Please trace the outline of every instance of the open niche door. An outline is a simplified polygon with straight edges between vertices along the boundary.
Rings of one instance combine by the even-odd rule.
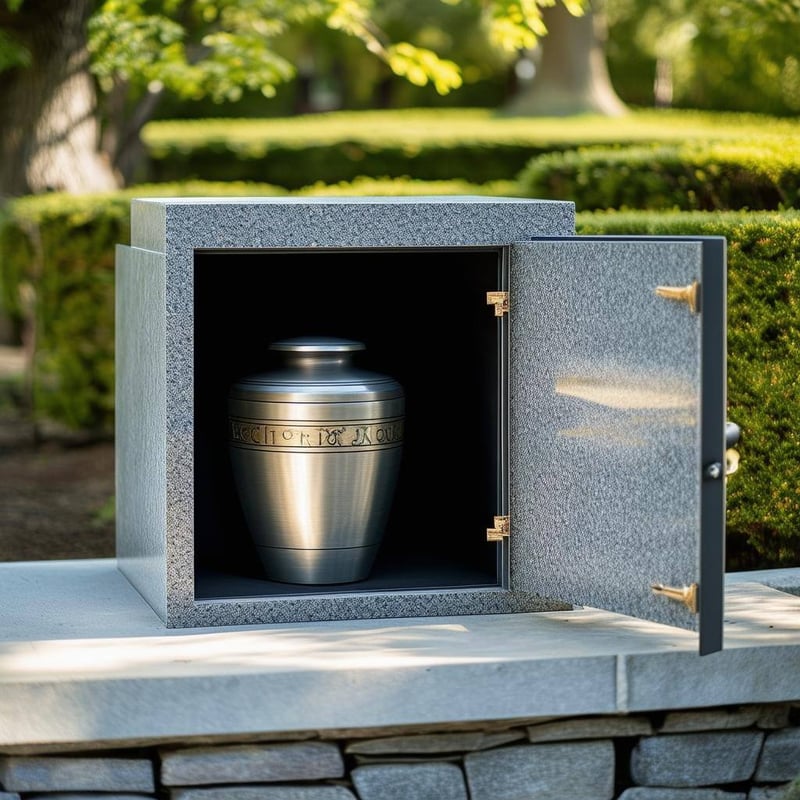
[[[508,444],[509,588],[698,631],[701,655],[722,649],[726,438],[726,245],[723,237],[604,237],[580,236],[516,242],[509,249],[509,312],[502,324],[507,327]]]

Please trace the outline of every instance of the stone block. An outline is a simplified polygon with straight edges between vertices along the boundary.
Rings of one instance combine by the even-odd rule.
[[[774,781],[790,781],[800,777],[800,728],[789,728],[769,733],[766,737],[756,773],[755,780],[767,782]]]
[[[284,781],[341,778],[344,773],[344,764],[340,750],[335,744],[318,742],[304,742],[266,745],[245,745],[191,748],[161,752],[161,781],[166,786],[186,786],[233,783],[280,782]]]
[[[459,766],[446,763],[423,763],[419,764],[387,764],[356,767],[350,775],[360,800],[467,800],[466,786],[463,773]]]
[[[0,785],[11,792],[63,792],[74,791],[142,793],[149,793],[155,791],[154,768],[152,762],[148,759],[67,757],[61,756],[8,756],[0,759]]]
[[[783,783],[769,786],[753,786],[748,793],[747,800],[791,800],[786,795],[792,783]]]
[[[523,739],[525,735],[520,729],[496,732],[471,732],[411,735],[388,737],[351,742],[346,748],[347,754],[374,755],[434,754],[439,753],[468,752],[488,749]]]
[[[464,762],[471,800],[515,800],[532,797],[543,800],[611,800],[614,790],[615,756],[613,743],[608,739],[588,742],[533,744],[507,747],[466,755]]]
[[[646,717],[619,716],[594,717],[578,718],[527,727],[528,740],[533,743],[553,741],[649,736],[653,733],[652,725]]]
[[[758,706],[759,710],[759,715],[757,721],[757,727],[764,729],[779,729],[787,727],[789,724],[791,704],[787,703],[781,703],[779,704],[769,704]]]
[[[203,788],[187,788],[171,789],[169,796],[170,800],[356,800],[355,795],[348,789],[342,786],[272,786],[231,785]]]
[[[59,793],[30,794],[26,794],[26,800],[156,800],[154,795],[124,793],[104,793],[100,794],[93,792],[57,792]],[[0,794],[0,800],[6,800],[1,793]]]
[[[716,788],[701,788],[697,787],[689,788],[641,787],[632,787],[627,789],[619,796],[618,800],[747,800],[746,793],[729,792]]]
[[[722,708],[718,709],[683,711],[676,711],[668,713],[659,729],[659,733],[674,733],[746,728],[756,724],[762,710],[757,706],[745,706],[733,709]]]
[[[691,787],[733,783],[749,780],[754,772],[764,735],[757,731],[722,732],[668,734],[645,738],[636,745],[631,756],[631,776],[635,784],[646,786]]]

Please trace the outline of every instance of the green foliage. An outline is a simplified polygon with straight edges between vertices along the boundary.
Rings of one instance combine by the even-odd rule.
[[[800,434],[796,425],[800,415],[800,298],[800,213],[793,211],[780,213],[628,212],[609,211],[578,214],[577,229],[580,234],[721,235],[728,240],[728,418],[741,426],[742,436],[737,448],[741,456],[739,471],[728,478],[728,570],[797,566],[800,523]]]
[[[680,209],[685,210],[772,209],[800,207],[800,135],[773,136],[765,135],[758,139],[673,146],[590,148],[542,155],[531,160],[520,175],[521,190],[528,196],[557,199],[574,199],[579,210],[617,208]]]
[[[293,189],[320,182],[333,183],[364,175],[402,177],[429,180],[459,178],[473,182],[515,178],[534,155],[577,148],[583,145],[723,141],[738,138],[796,134],[796,127],[790,121],[756,116],[663,111],[640,111],[618,118],[588,115],[570,118],[503,117],[488,109],[453,108],[339,112],[270,119],[223,119],[155,121],[146,126],[142,135],[151,159],[150,180],[176,181],[181,179],[265,181]]]
[[[782,115],[795,115],[800,108],[800,75],[798,71],[797,41],[800,37],[800,3],[782,0],[677,0],[656,4],[648,0],[608,0],[609,38],[607,53],[609,68],[616,89],[627,102],[652,104],[657,60],[670,79],[671,102],[675,107],[758,111]]]
[[[36,353],[34,363],[29,365],[34,396],[28,399],[36,418],[53,420],[72,428],[107,434],[113,431],[114,393],[114,276],[115,244],[129,242],[130,199],[135,196],[284,194],[280,188],[261,185],[256,186],[232,183],[223,186],[194,184],[149,186],[114,194],[75,196],[57,194],[22,198],[8,203],[0,220],[0,297],[7,314],[20,324],[36,328]]]
[[[89,42],[93,71],[105,92],[124,85],[134,96],[165,89],[184,99],[196,99],[209,95],[215,102],[238,101],[246,90],[257,90],[269,97],[274,96],[277,87],[297,74],[295,60],[281,53],[281,40],[294,30],[320,23],[361,43],[366,51],[384,62],[392,72],[419,86],[431,84],[443,96],[462,85],[461,67],[429,47],[406,41],[393,41],[378,22],[379,15],[370,0],[249,0],[103,0],[89,22]],[[493,41],[508,51],[520,46],[532,47],[543,33],[539,3],[552,4],[553,0],[490,0],[481,6]],[[571,10],[580,11],[582,0],[562,0]]]
[[[800,800],[800,776],[792,781],[785,787],[783,792],[778,795],[778,800]]]
[[[362,176],[352,181],[344,181],[334,184],[317,183],[292,192],[292,196],[404,196],[451,195],[514,196],[519,189],[514,181],[503,180],[491,181],[480,185],[461,180],[447,180],[425,181],[402,178],[373,178]]]
[[[28,67],[31,63],[31,55],[29,50],[8,32],[0,29],[0,73],[8,69],[15,67]]]

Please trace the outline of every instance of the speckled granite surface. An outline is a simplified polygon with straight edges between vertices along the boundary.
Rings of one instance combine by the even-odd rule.
[[[684,482],[696,456],[696,326],[690,319],[678,345],[659,339],[658,327],[685,310],[664,301],[638,306],[640,293],[652,294],[652,284],[690,281],[697,253],[688,245],[631,247],[622,258],[644,261],[634,281],[617,281],[615,255],[589,255],[561,244],[530,262],[511,264],[511,389],[513,434],[509,453],[511,514],[518,535],[512,548],[511,586],[195,599],[194,476],[194,261],[196,249],[426,248],[506,247],[521,240],[574,235],[574,204],[510,198],[448,197],[430,198],[235,198],[143,199],[132,202],[132,246],[118,248],[119,303],[153,301],[144,309],[121,316],[117,336],[122,343],[121,386],[146,381],[153,394],[132,413],[118,415],[118,437],[138,445],[122,451],[119,566],[169,627],[178,627],[537,611],[565,607],[562,596],[575,595],[575,583],[590,587],[577,602],[615,607],[611,596],[621,588],[640,598],[643,615],[690,628],[694,617],[650,593],[649,580],[682,583],[693,579],[696,543],[697,487]],[[607,381],[641,395],[637,404],[621,409],[584,393],[602,392]],[[648,586],[637,586],[636,555],[644,547],[662,552],[660,572],[643,576]],[[641,514],[661,514],[664,538],[643,544],[636,538]],[[650,434],[669,439],[672,462],[652,465],[646,445]],[[581,557],[565,556],[549,532],[556,524],[576,542]],[[612,493],[623,503],[602,515],[588,500]],[[581,296],[585,278],[604,269],[600,295]],[[610,310],[626,309],[623,326],[616,333],[603,321]],[[556,306],[562,311],[578,300],[567,328],[551,314]],[[638,338],[655,333],[657,348],[635,353]],[[144,496],[163,497],[144,518],[138,510]],[[570,360],[559,361],[552,343],[570,341]],[[163,463],[141,465],[142,453],[163,454]],[[599,323],[608,342],[600,353],[594,331]],[[619,552],[632,552],[632,562],[621,564]],[[613,586],[602,585],[611,573]],[[612,537],[620,548],[607,547]]]
[[[127,295],[157,294],[156,287],[164,282],[165,296],[140,313],[122,316],[118,335],[125,351],[138,353],[121,364],[123,384],[154,380],[145,370],[163,360],[163,376],[153,385],[155,403],[145,402],[136,412],[118,416],[118,434],[123,442],[147,440],[146,448],[164,449],[164,464],[158,469],[136,470],[129,464],[121,465],[121,509],[118,559],[123,571],[170,627],[248,623],[541,610],[565,606],[527,592],[515,593],[502,589],[384,592],[195,601],[193,414],[193,267],[196,248],[294,248],[501,247],[513,241],[544,235],[570,235],[575,232],[573,203],[497,198],[448,196],[411,198],[233,198],[143,199],[133,200],[131,248],[120,248],[117,268],[120,274],[121,306],[129,302]],[[163,520],[143,519],[137,509],[143,495],[165,498]],[[163,397],[166,420],[163,440],[153,420]],[[163,271],[144,265],[152,256],[141,251],[163,254]],[[164,337],[147,335],[143,329],[164,330]],[[121,454],[125,461],[135,457],[130,447]],[[139,274],[136,279],[123,277],[131,271]]]
[[[511,341],[511,420],[512,516],[517,534],[512,540],[512,585],[593,606],[695,629],[698,617],[681,604],[652,594],[650,582],[680,587],[699,581],[698,562],[700,527],[700,315],[692,314],[686,305],[658,298],[654,290],[659,285],[688,286],[701,272],[701,246],[698,242],[565,241],[522,244],[512,250],[511,291],[514,302]]]

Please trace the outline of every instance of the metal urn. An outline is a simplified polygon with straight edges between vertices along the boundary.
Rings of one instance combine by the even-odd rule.
[[[250,375],[235,382],[228,393],[229,451],[235,484],[243,513],[267,577],[276,581],[300,584],[330,584],[356,582],[368,577],[381,544],[391,507],[401,461],[405,406],[404,388],[390,376],[357,368],[352,362],[355,353],[366,348],[362,342],[332,337],[304,337],[275,341],[269,348],[281,354],[284,364],[271,371]]]

